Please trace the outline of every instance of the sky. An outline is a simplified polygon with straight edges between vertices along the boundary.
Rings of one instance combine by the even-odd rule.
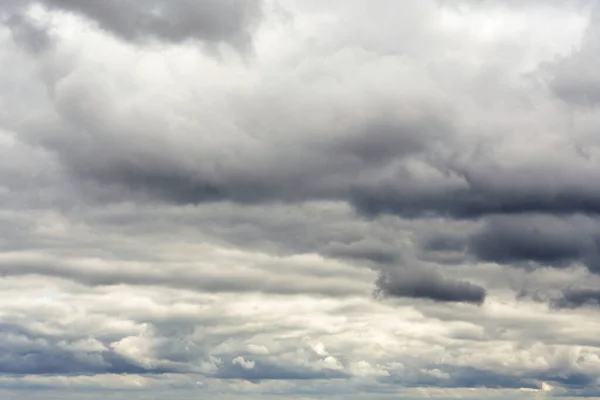
[[[551,399],[600,398],[600,171],[600,0],[0,0],[0,398],[10,400],[217,399],[226,400]]]

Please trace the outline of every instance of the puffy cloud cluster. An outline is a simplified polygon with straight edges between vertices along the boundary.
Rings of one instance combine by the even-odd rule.
[[[270,396],[274,398],[539,398],[543,396],[596,396],[600,391],[600,354],[595,322],[600,295],[600,190],[593,184],[600,178],[598,36],[599,3],[593,0],[563,1],[381,0],[143,1],[26,0],[0,2],[0,218],[3,233],[0,238],[0,388],[9,398],[24,389],[34,398],[50,398],[47,389],[58,390],[61,398],[107,398],[97,389],[131,390],[173,398]]]

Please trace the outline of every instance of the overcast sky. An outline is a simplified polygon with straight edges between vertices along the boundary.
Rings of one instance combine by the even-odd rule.
[[[227,400],[538,399],[600,397],[600,0],[0,0],[0,398],[9,400],[214,399]]]

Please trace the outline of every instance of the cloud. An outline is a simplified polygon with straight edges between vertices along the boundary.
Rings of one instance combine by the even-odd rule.
[[[281,364],[274,364],[266,362],[260,362],[256,363],[250,368],[247,363],[243,363],[238,361],[234,362],[237,358],[232,361],[231,365],[222,364],[222,366],[217,373],[217,376],[222,379],[241,379],[256,383],[265,380],[301,380],[336,379],[349,377],[345,373],[333,370],[319,370],[315,368],[309,368],[297,366],[289,366]]]
[[[468,388],[474,387],[497,388],[537,389],[537,385],[534,379],[500,373],[492,371],[481,370],[476,368],[436,365],[434,369],[422,369],[413,376],[410,385],[418,387],[435,387],[439,385],[443,387]],[[392,376],[383,380],[400,381],[404,379]]]
[[[82,186],[99,185],[115,201],[125,195],[139,201],[151,199],[178,204],[196,204],[219,201],[232,201],[242,204],[335,200],[346,201],[368,216],[388,213],[411,217],[438,215],[454,218],[476,218],[487,215],[537,213],[567,215],[579,213],[595,215],[600,209],[597,193],[586,183],[597,178],[595,161],[584,157],[569,142],[561,159],[549,164],[541,151],[558,151],[551,137],[532,155],[512,154],[514,162],[508,163],[500,151],[517,145],[517,137],[509,137],[495,150],[493,144],[477,139],[464,146],[470,134],[456,116],[451,116],[454,105],[433,87],[437,81],[423,76],[418,67],[400,58],[376,56],[363,51],[346,49],[326,60],[308,59],[300,75],[283,76],[279,87],[250,92],[234,91],[211,104],[205,96],[197,98],[209,111],[196,113],[183,98],[166,98],[161,101],[171,117],[163,117],[142,101],[125,108],[126,98],[118,95],[124,89],[109,75],[116,74],[150,95],[156,85],[141,73],[142,64],[136,65],[130,50],[123,49],[129,68],[125,70],[98,60],[80,60],[81,67],[48,84],[53,95],[51,106],[62,117],[56,137],[46,129],[48,120],[31,121],[25,129],[30,140],[54,152]],[[331,110],[310,124],[302,125],[291,112],[296,102],[313,103],[330,83],[326,80],[302,88],[301,81],[323,69],[332,73],[352,59],[358,59],[355,68],[338,72],[350,89],[354,104],[344,105],[339,87],[325,94],[328,102],[339,105],[340,111],[354,116],[337,125],[327,126],[336,117]],[[368,96],[362,96],[378,63],[385,65],[380,76],[404,74],[422,85],[418,94],[416,88],[400,93],[384,86]],[[170,72],[162,71],[161,79],[183,93],[185,87]],[[267,110],[292,119],[292,124],[269,118]],[[563,112],[558,104],[549,104],[549,108],[560,116]],[[122,131],[127,131],[134,141],[123,142]],[[89,74],[104,68],[112,70],[109,74]],[[44,67],[50,71],[58,67],[53,61]],[[261,81],[264,77],[249,74],[248,79]],[[293,99],[284,97],[285,92],[295,92]],[[332,129],[332,135],[323,137],[322,131]],[[405,103],[415,102],[419,107],[408,108]],[[227,79],[229,74],[223,70],[219,79]],[[390,101],[383,109],[378,106],[386,99]],[[510,129],[529,129],[525,125]],[[178,140],[169,139],[168,131]]]
[[[15,13],[9,20],[19,38],[25,40],[33,50],[40,47],[45,33],[26,29],[31,26],[21,18],[27,11],[28,6],[41,4],[49,10],[81,16],[97,25],[101,29],[127,41],[135,43],[143,43],[154,40],[170,43],[177,43],[189,40],[197,40],[204,44],[219,43],[227,43],[241,50],[248,50],[252,45],[252,35],[262,16],[262,4],[261,0],[240,1],[236,0],[216,1],[211,0],[170,2],[161,0],[141,2],[136,0],[116,1],[111,0],[99,3],[88,3],[71,0],[43,0],[39,2],[29,0],[22,2],[10,2],[4,5],[4,9]]]
[[[18,45],[35,54],[41,52],[50,46],[51,40],[47,32],[43,29],[36,25],[31,20],[20,14],[12,14],[6,21],[6,25],[11,31],[14,40]]]
[[[242,357],[238,357],[232,360],[232,364],[236,364],[242,366],[242,368],[246,369],[250,369],[254,368],[256,364],[255,363],[254,361],[247,361]]]
[[[459,235],[455,234],[443,234],[437,233],[437,234],[426,237],[422,246],[425,251],[430,252],[463,251],[466,246],[465,239]]]
[[[47,81],[48,89],[53,94],[49,107],[60,116],[56,133],[48,132],[48,119],[30,120],[24,129],[31,141],[55,152],[76,178],[102,186],[115,200],[125,194],[137,200],[150,198],[184,204],[231,200],[243,204],[332,199],[346,201],[368,216],[389,213],[410,217],[437,215],[458,218],[475,218],[491,214],[520,214],[530,212],[560,214],[599,213],[598,195],[586,184],[597,175],[594,161],[582,159],[575,150],[567,152],[561,163],[547,163],[541,150],[557,151],[544,143],[533,157],[512,156],[515,162],[508,164],[499,150],[516,145],[517,137],[507,137],[498,150],[484,136],[472,138],[469,125],[463,122],[466,100],[435,71],[424,71],[417,58],[406,58],[346,47],[328,57],[308,56],[296,74],[282,69],[277,78],[277,86],[266,84],[267,72],[222,68],[215,77],[220,82],[242,74],[257,90],[218,83],[212,91],[217,101],[210,101],[210,94],[195,96],[195,101],[205,109],[200,113],[189,107],[189,92],[208,87],[204,80],[183,83],[170,67],[151,75],[132,49],[122,48],[123,61],[112,63],[96,58],[88,49],[78,47],[79,58],[59,62],[60,56],[40,60],[47,75],[56,77]],[[150,97],[165,84],[178,96],[165,96],[152,106],[145,100],[131,102],[132,94],[125,94],[124,82]],[[78,3],[56,2],[59,6],[112,20],[112,3],[98,7],[81,7]],[[308,104],[315,118],[305,125],[294,111],[299,104]],[[531,93],[559,117],[565,113],[538,90]],[[327,77],[334,72],[345,85],[334,85]],[[187,3],[178,4],[176,12],[186,16]],[[66,63],[77,63],[77,68],[59,73]],[[108,41],[89,32],[90,39],[109,45]],[[150,51],[146,56],[158,65],[163,62]],[[513,130],[529,129],[516,118]],[[464,66],[453,60],[448,67],[458,71]],[[381,84],[394,76],[396,87]],[[206,6],[229,7],[229,3],[220,2]],[[127,132],[133,140],[124,141],[120,132]],[[482,91],[498,89],[488,82]],[[157,113],[158,105],[170,113],[163,115]],[[208,67],[207,62],[195,60],[199,67]],[[60,43],[66,40],[58,31],[56,40]],[[521,94],[506,94],[511,102]],[[131,6],[131,14],[145,9]],[[185,62],[174,57],[170,65]],[[348,115],[342,122],[336,115]]]
[[[563,290],[560,297],[551,301],[552,306],[559,308],[574,308],[586,306],[596,306],[600,304],[600,290],[595,289],[570,288]]]
[[[550,82],[550,87],[558,97],[571,104],[577,107],[594,107],[600,100],[600,77],[595,69],[590,67],[595,62],[600,44],[598,37],[598,30],[597,21],[600,17],[600,13],[596,7],[593,13],[581,44],[578,48],[574,49],[572,53],[556,61],[545,66],[544,71],[548,74]]]
[[[550,395],[576,396],[596,394],[600,372],[597,306],[600,193],[594,185],[599,175],[594,59],[597,54],[594,1],[385,1],[375,4],[361,0],[301,1],[107,1],[41,0],[1,2],[0,15],[0,236],[0,396],[15,397],[12,391],[40,389],[39,396],[103,398],[125,394],[235,399],[388,398],[515,398],[547,395],[536,391],[551,386]]]
[[[470,248],[473,253],[482,260],[509,263],[517,261],[534,261],[542,264],[559,265],[582,260],[588,254],[595,251],[595,234],[589,230],[595,228],[594,221],[580,218],[559,218],[547,216],[535,215],[534,216],[510,217],[498,217],[489,219],[482,232],[478,232],[470,238]],[[588,226],[586,230],[586,221]]]
[[[503,264],[513,264],[526,267],[547,266],[565,268],[575,265],[585,265],[592,273],[597,273],[599,264],[599,225],[596,217],[575,216],[569,217],[544,215],[536,214],[517,217],[513,216],[498,216],[487,219],[483,228],[470,235],[468,251],[477,258],[481,260]]]
[[[310,277],[297,273],[302,270],[302,260],[296,261],[292,260],[288,268],[284,266],[286,261],[282,259],[277,260],[263,259],[242,261],[247,265],[240,268],[234,265],[244,258],[232,254],[233,258],[219,256],[217,250],[214,264],[196,263],[192,261],[169,266],[158,264],[133,262],[122,260],[105,261],[98,259],[85,259],[61,260],[49,255],[21,254],[3,254],[0,258],[0,270],[4,276],[17,276],[38,275],[66,279],[92,286],[109,286],[125,284],[139,286],[162,286],[216,293],[265,292],[281,294],[297,294],[302,293],[325,294],[332,296],[348,296],[365,293],[367,288],[358,281],[353,282],[339,277],[337,270],[332,274],[323,273]],[[277,277],[270,272],[272,266],[275,271],[278,266],[281,276]],[[222,268],[229,264],[229,269],[218,273],[217,265]],[[293,271],[294,267],[298,272]]]
[[[412,271],[395,270],[381,272],[376,283],[377,288],[376,293],[384,297],[407,297],[431,299],[431,300],[445,302],[464,302],[468,303],[481,304],[485,301],[486,293],[485,289],[481,287],[465,281],[458,281],[446,278],[437,272],[429,271]]]
[[[178,368],[161,367],[149,368],[128,359],[115,351],[107,345],[90,338],[81,337],[76,339],[66,340],[62,337],[55,337],[32,332],[28,329],[11,323],[2,323],[1,328],[0,345],[2,349],[2,355],[0,359],[0,373],[11,375],[79,375],[107,373],[112,374],[133,374],[181,372]]]

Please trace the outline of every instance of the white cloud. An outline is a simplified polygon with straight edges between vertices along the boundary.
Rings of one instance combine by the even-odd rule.
[[[250,360],[246,360],[242,357],[237,357],[232,360],[232,364],[236,364],[241,366],[242,368],[247,369],[252,369],[254,368],[256,364],[254,361]]]

